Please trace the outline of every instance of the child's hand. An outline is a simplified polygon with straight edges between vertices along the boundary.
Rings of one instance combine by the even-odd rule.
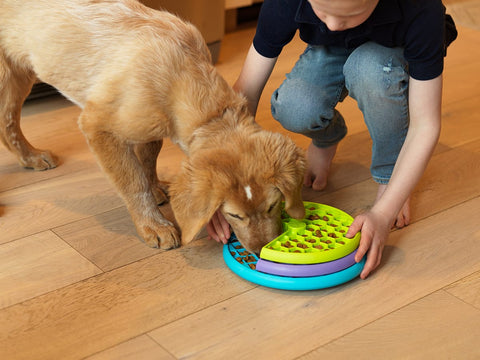
[[[364,268],[359,276],[364,280],[380,263],[384,247],[390,231],[391,225],[391,221],[387,217],[380,213],[376,213],[371,210],[357,216],[347,232],[345,237],[352,238],[359,231],[361,231],[361,239],[355,258],[356,263],[360,262],[367,252],[368,250],[368,256]]]
[[[230,226],[221,212],[217,210],[214,215],[210,221],[207,225],[206,228],[209,238],[221,243],[226,244],[231,234]]]

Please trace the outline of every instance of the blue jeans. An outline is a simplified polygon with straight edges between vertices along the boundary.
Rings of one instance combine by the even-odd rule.
[[[348,95],[355,99],[363,115],[372,140],[371,174],[376,182],[384,184],[388,183],[401,148],[405,139],[409,123],[408,100],[408,66],[404,58],[402,48],[389,48],[370,42],[355,49],[345,49],[341,47],[323,46],[308,46],[282,84],[273,94],[271,100],[272,115],[286,129],[310,137],[316,147],[327,147],[338,143],[348,132],[343,116],[334,108]]]

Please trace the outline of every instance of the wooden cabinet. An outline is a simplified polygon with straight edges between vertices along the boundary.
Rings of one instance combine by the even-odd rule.
[[[243,7],[250,6],[256,3],[262,2],[264,0],[225,0],[225,9],[227,10],[236,9],[240,7]]]

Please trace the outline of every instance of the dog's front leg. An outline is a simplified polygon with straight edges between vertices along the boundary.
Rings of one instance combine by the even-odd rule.
[[[141,164],[150,183],[151,188],[158,205],[162,205],[168,201],[167,193],[168,189],[168,185],[166,182],[158,180],[156,165],[158,156],[163,144],[163,140],[159,140],[143,144],[135,144],[135,153]]]
[[[30,91],[35,80],[35,76],[31,71],[19,68],[14,65],[5,57],[0,48],[0,141],[17,157],[20,164],[24,167],[39,170],[44,170],[54,168],[57,164],[57,160],[49,151],[36,149],[30,144],[24,136],[20,127],[21,110],[23,102]]]
[[[79,120],[79,124],[87,139],[89,146],[97,158],[104,171],[113,183],[124,200],[139,234],[144,240],[148,246],[157,248],[168,249],[180,246],[180,237],[174,225],[163,217],[159,209],[151,188],[151,184],[145,172],[144,168],[135,154],[134,145],[129,144],[117,134],[106,131],[104,126],[95,114],[90,114],[88,110],[84,110]]]

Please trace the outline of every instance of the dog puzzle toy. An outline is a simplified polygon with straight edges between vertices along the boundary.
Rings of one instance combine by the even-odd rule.
[[[227,265],[233,272],[249,281],[263,286],[287,290],[310,290],[326,288],[338,285],[351,280],[359,275],[365,263],[365,258],[357,264],[354,258],[360,239],[360,233],[351,239],[344,236],[353,220],[351,216],[340,210],[326,205],[310,202],[304,202],[306,213],[305,218],[299,221],[292,218],[282,209],[283,233],[263,247],[259,257],[246,251],[233,234],[228,244],[224,245],[223,252],[224,259]]]
[[[321,263],[339,259],[353,252],[358,246],[360,238],[360,232],[350,239],[345,237],[348,228],[353,221],[352,217],[344,212],[331,206],[310,202],[304,202],[306,216],[300,221],[292,218],[284,211],[282,211],[282,219],[285,232],[263,247],[261,251],[260,258],[282,263],[301,264],[310,264]]]

